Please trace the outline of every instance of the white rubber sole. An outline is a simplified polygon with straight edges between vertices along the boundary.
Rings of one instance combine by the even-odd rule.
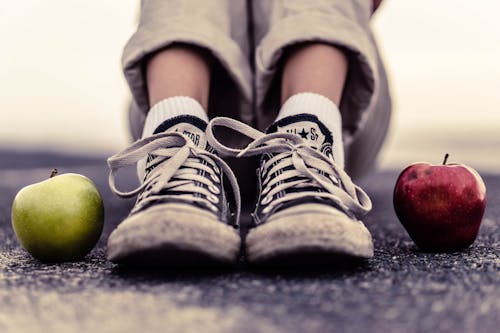
[[[318,258],[326,260],[342,257],[361,259],[371,258],[373,254],[373,241],[370,233],[361,221],[355,221],[334,208],[318,204],[305,204],[287,209],[272,216],[266,223],[251,230],[246,239],[246,253],[248,261],[252,263],[264,263],[268,261],[277,262],[288,262],[293,258],[301,258],[308,260]]]
[[[233,263],[239,258],[241,239],[237,231],[233,228],[216,220],[215,216],[198,208],[183,204],[170,203],[152,207],[140,213],[131,216],[124,220],[110,235],[107,246],[107,256],[110,261],[123,264],[154,265],[154,266],[171,265],[192,266],[216,263]]]

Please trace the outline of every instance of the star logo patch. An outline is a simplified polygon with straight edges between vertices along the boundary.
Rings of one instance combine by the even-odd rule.
[[[304,129],[306,128],[302,128],[302,132],[301,130],[298,134],[304,139],[307,139],[307,137],[309,133],[309,132]]]

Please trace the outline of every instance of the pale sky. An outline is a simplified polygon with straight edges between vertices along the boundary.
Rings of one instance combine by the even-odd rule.
[[[113,153],[127,144],[125,109],[128,93],[120,68],[120,58],[123,45],[134,30],[138,4],[136,0],[79,1],[73,0],[32,0],[14,1],[0,0],[0,113],[0,147],[9,148],[17,147],[82,152]],[[440,142],[469,142],[470,151],[477,151],[473,144],[500,143],[500,113],[500,0],[386,0],[372,22],[389,70],[395,105],[395,116],[383,163],[391,165],[425,155],[425,148],[415,155],[402,153],[406,144],[421,140],[423,148],[431,136]],[[476,157],[491,167],[500,164],[500,148],[496,149],[494,157]],[[442,148],[435,142],[429,150]]]

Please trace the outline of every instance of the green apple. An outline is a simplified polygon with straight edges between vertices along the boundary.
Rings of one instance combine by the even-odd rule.
[[[79,174],[70,173],[58,175],[55,169],[50,178],[44,181],[27,186],[20,190],[14,200],[12,207],[12,223],[14,231],[21,245],[34,257],[40,260],[50,262],[73,261],[83,258],[96,244],[102,231],[104,219],[104,208],[101,196],[94,183],[88,178]]]

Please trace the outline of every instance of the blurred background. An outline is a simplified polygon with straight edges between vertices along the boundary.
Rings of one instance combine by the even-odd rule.
[[[61,0],[42,1],[38,0],[9,1],[0,0],[0,150],[22,151],[41,150],[69,152],[76,154],[109,155],[128,144],[126,110],[128,91],[121,72],[120,61],[122,48],[134,30],[139,5],[137,0],[91,1]],[[500,0],[418,0],[385,0],[373,20],[373,26],[388,68],[394,101],[394,116],[390,134],[381,158],[381,167],[400,168],[411,162],[422,160],[439,163],[445,152],[451,153],[451,162],[460,161],[484,171],[500,172],[500,19]]]

